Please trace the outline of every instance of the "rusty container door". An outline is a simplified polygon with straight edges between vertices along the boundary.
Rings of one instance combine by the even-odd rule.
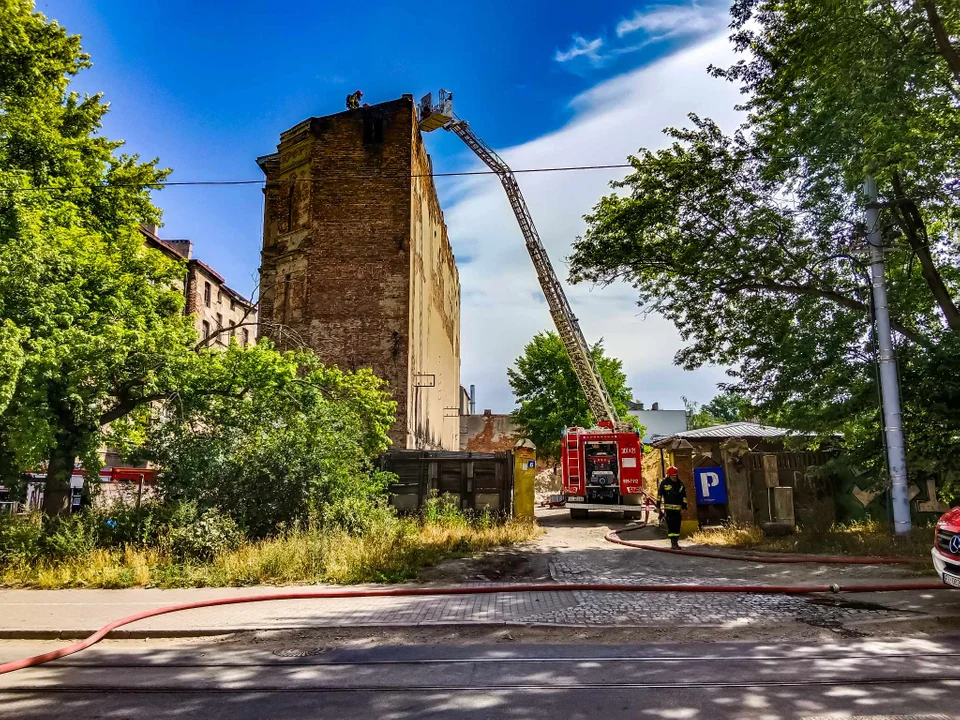
[[[398,479],[389,485],[390,502],[399,512],[414,512],[420,509],[430,496],[445,496],[463,510],[476,511],[485,509],[506,515],[511,513],[513,484],[513,452],[482,453],[462,452],[397,450],[384,453],[379,460],[381,469],[394,473]]]

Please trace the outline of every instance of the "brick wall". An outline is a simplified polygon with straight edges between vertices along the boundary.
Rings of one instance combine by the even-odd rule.
[[[431,178],[410,178],[430,167],[417,127],[412,97],[305,121],[281,134],[277,152],[257,160],[266,175],[264,233],[261,267],[260,332],[282,347],[307,346],[325,362],[351,371],[366,366],[388,381],[398,405],[398,420],[390,433],[395,447],[428,447],[459,448],[459,429],[456,412],[459,390],[459,280]]]
[[[463,415],[459,418],[460,428],[460,449],[465,451],[484,452],[511,451],[522,436],[521,430],[512,420],[508,414]]]

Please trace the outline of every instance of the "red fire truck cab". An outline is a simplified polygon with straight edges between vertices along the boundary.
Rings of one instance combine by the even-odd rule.
[[[562,435],[561,463],[564,495],[573,518],[585,518],[590,510],[624,511],[629,517],[639,515],[639,506],[643,506],[645,496],[642,489],[641,463],[642,457],[641,439],[637,431],[616,432],[604,422],[601,427],[586,429],[578,427],[567,428]]]

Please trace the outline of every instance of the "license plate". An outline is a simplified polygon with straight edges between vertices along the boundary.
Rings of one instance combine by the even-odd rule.
[[[568,502],[584,502],[584,498],[579,496],[568,496],[567,499]]]
[[[945,584],[960,588],[960,577],[949,574],[945,572],[943,574],[943,581]]]

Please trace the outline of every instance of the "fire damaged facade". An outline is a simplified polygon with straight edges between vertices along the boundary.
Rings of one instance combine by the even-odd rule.
[[[257,159],[266,177],[263,242],[260,275],[260,332],[283,348],[310,347],[323,362],[351,371],[367,366],[388,382],[398,404],[398,419],[390,434],[395,448],[458,450],[459,446],[460,291],[459,276],[431,174],[432,166],[421,137],[412,95],[400,99],[327,116],[307,119],[281,134],[277,152]]]

